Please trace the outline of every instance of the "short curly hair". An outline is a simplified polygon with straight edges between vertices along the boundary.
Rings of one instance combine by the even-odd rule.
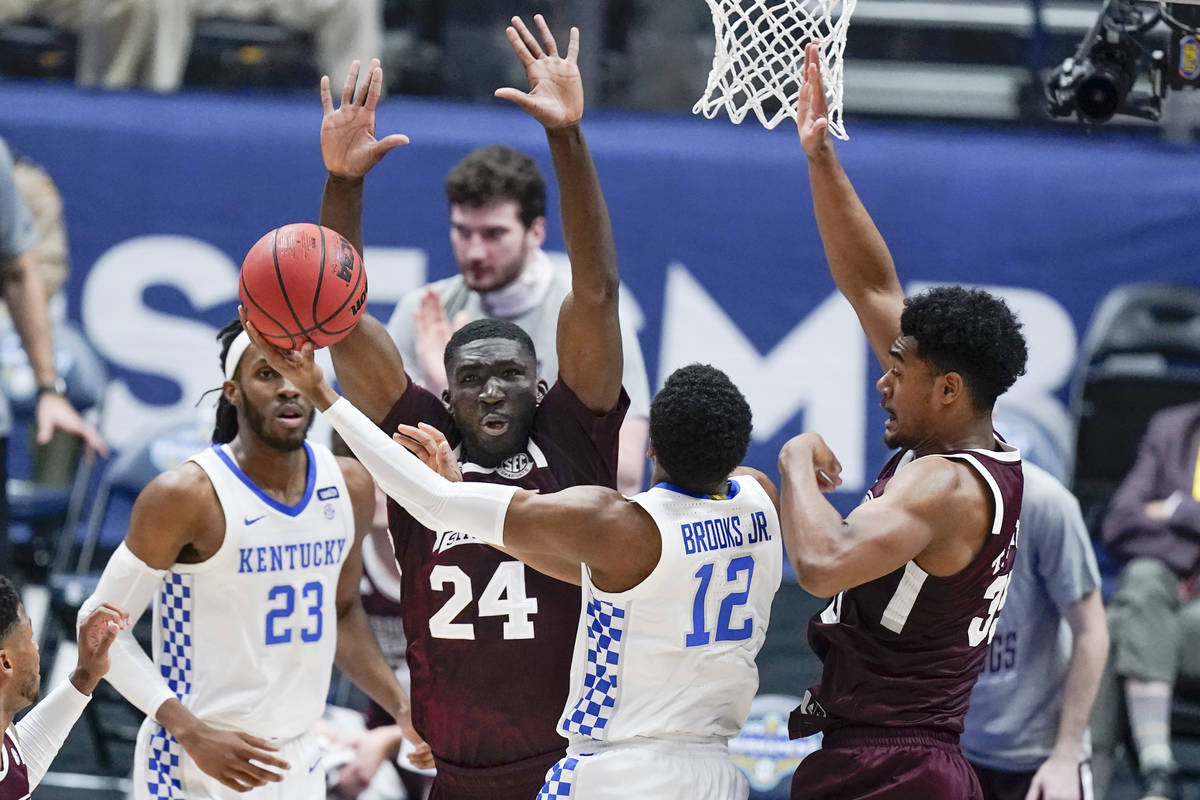
[[[546,187],[544,177],[533,158],[510,147],[502,145],[493,145],[474,150],[451,169],[445,180],[445,191],[449,204],[478,208],[497,201],[510,200],[518,203],[520,221],[528,229],[537,218],[545,216],[546,204]]]
[[[20,618],[19,610],[21,603],[20,595],[15,586],[7,577],[0,575],[0,642],[7,637]]]
[[[443,362],[449,372],[452,360],[463,346],[473,341],[495,338],[512,340],[518,343],[536,362],[537,358],[535,344],[525,330],[511,321],[491,318],[484,318],[469,322],[453,334],[444,349]]]
[[[649,420],[650,438],[657,461],[673,483],[686,491],[700,493],[725,478],[742,462],[750,443],[752,424],[751,409],[744,396],[724,372],[710,365],[694,364],[675,369],[652,401]]]
[[[941,373],[958,372],[965,380],[970,398],[978,410],[990,410],[998,397],[1010,388],[1018,377],[1024,373],[1028,352],[1020,323],[1003,300],[985,291],[957,286],[933,288],[905,299],[901,320],[901,334],[916,339],[918,356]]]

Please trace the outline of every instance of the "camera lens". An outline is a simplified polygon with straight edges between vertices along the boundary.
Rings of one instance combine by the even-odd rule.
[[[1101,68],[1079,82],[1076,92],[1077,108],[1082,116],[1094,122],[1105,122],[1113,116],[1121,102],[1122,94],[1117,83],[1118,77],[1110,74],[1109,70]]]

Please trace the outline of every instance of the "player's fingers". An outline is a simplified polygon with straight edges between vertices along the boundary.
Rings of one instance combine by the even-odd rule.
[[[252,780],[258,785],[263,785],[269,782],[280,782],[284,776],[282,771],[268,767],[257,758],[248,761],[246,766],[243,769],[244,780]]]
[[[505,33],[516,55],[523,66],[528,67],[535,59],[523,41],[515,28],[511,25],[506,28]]]
[[[320,97],[324,114],[332,113],[333,109],[330,82],[329,76],[323,75],[320,81]]]
[[[516,104],[524,110],[530,112],[536,107],[536,103],[529,94],[513,88],[505,87],[495,91],[494,96],[500,99],[508,100]]]
[[[266,740],[241,731],[235,734],[245,743],[256,749],[271,752],[278,752],[279,748]],[[287,769],[287,764],[280,761],[280,765]]]
[[[522,41],[530,53],[536,58],[544,57],[545,54],[541,46],[521,18],[516,16],[512,18],[512,25],[516,30]]]
[[[397,147],[408,144],[410,140],[406,135],[400,134],[392,134],[379,141],[376,145],[376,154],[381,157]]]
[[[369,111],[375,110],[381,95],[383,81],[381,68],[376,67],[371,70],[365,102],[365,108]]]
[[[544,45],[545,53],[552,57],[558,57],[558,52],[556,42],[545,20],[543,15],[539,13],[534,16],[534,22],[542,38]]]
[[[356,105],[365,106],[369,92],[374,70],[378,65],[378,59],[373,59],[367,68],[367,74],[362,82],[357,88],[354,101]]]
[[[354,90],[357,84],[360,68],[360,61],[354,60],[351,65],[342,91],[341,100],[341,105],[343,106],[351,104],[353,100]]]
[[[566,60],[576,64],[579,50],[579,40],[580,36],[578,27],[572,26],[570,30]]]
[[[244,793],[255,787],[246,784],[232,775],[217,777],[220,783],[237,792]]]

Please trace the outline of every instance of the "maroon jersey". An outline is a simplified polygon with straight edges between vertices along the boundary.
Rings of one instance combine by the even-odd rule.
[[[977,556],[957,574],[945,578],[927,574],[913,561],[882,577],[838,594],[809,622],[809,644],[823,662],[822,681],[805,695],[804,704],[793,713],[793,732],[798,735],[845,725],[896,727],[920,726],[961,734],[970,696],[1007,595],[1008,581],[1016,551],[1023,478],[1019,452],[1002,443],[1003,451],[968,450],[930,456],[963,460],[981,475],[992,493],[993,517],[989,534]],[[880,498],[895,472],[913,459],[910,451],[904,451],[890,459],[865,499]]]
[[[566,748],[556,726],[566,699],[581,600],[580,587],[553,580],[458,531],[431,532],[389,499],[389,523],[402,576],[401,613],[408,642],[407,658],[412,676],[413,724],[440,760],[462,767],[486,767],[509,764]],[[597,417],[561,380],[550,389],[537,409],[528,446],[493,469],[463,462],[463,480],[502,483],[547,493],[578,485],[598,485],[615,488],[619,432],[629,401],[623,390],[616,409]],[[381,428],[391,433],[399,423],[427,422],[443,431],[454,447],[461,439],[440,399],[410,381],[409,386],[385,419]]]
[[[28,800],[31,790],[28,779],[27,769],[21,757],[15,741],[12,737],[10,731],[5,731],[0,746],[0,800]]]

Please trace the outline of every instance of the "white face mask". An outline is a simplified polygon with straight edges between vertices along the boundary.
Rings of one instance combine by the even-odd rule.
[[[538,305],[544,300],[553,278],[553,267],[545,253],[539,249],[533,255],[526,267],[517,278],[509,284],[497,290],[480,294],[481,303],[486,313],[491,317],[509,319],[522,315]]]

